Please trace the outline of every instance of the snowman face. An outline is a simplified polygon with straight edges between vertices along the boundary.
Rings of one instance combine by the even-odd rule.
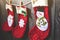
[[[11,27],[13,23],[13,16],[11,15],[9,15],[8,18],[7,17],[9,27]]]
[[[39,18],[44,17],[44,12],[37,11],[36,14],[37,17]]]
[[[37,27],[42,31],[46,31],[48,28],[48,23],[46,19],[47,18],[41,17],[43,18],[38,18],[36,22]]]

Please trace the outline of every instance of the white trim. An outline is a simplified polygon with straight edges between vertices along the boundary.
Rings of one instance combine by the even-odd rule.
[[[39,6],[48,6],[48,0],[35,0],[34,1],[36,1],[33,5],[33,1],[31,0],[32,4],[32,7]]]
[[[17,7],[16,5],[16,10],[17,14],[23,14],[22,11],[22,10],[26,12],[26,8],[22,8],[24,7],[17,8]]]
[[[6,5],[6,9],[10,9],[8,10],[13,11],[12,8],[12,6],[7,4]]]

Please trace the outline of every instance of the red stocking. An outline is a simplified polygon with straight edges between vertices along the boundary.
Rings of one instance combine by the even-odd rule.
[[[2,26],[2,29],[5,31],[11,31],[14,25],[13,26],[14,20],[14,15],[13,11],[11,7],[11,5],[6,4],[6,9],[8,14],[7,21],[4,22]]]
[[[30,30],[29,35],[30,40],[44,40],[46,39],[49,33],[50,27],[49,29],[50,25],[48,12],[48,5],[47,7],[46,3],[44,4],[44,0],[43,2],[42,0],[37,0],[39,1],[36,1],[36,3],[41,2],[41,3],[37,4],[39,5],[33,5],[34,9],[33,7],[34,11],[34,12],[36,19],[36,25]],[[41,4],[42,2],[43,3],[43,4]],[[36,38],[37,39],[35,39],[35,38]],[[46,1],[46,0],[45,1],[46,2]]]
[[[16,38],[22,38],[25,32],[26,29],[27,19],[28,21],[27,16],[26,7],[22,7],[19,9],[19,7],[15,7],[18,8],[20,11],[21,12],[17,12],[18,14],[18,24],[14,29],[12,32],[13,36]],[[23,8],[23,10],[21,9]],[[25,10],[25,11],[24,12],[24,10]]]

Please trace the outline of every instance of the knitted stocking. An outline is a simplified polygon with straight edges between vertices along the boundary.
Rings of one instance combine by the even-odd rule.
[[[12,32],[13,36],[16,38],[22,38],[24,35],[26,29],[27,19],[28,21],[27,17],[28,19],[27,15],[27,11],[25,6],[23,7],[16,7],[18,16],[18,24],[14,29]],[[18,9],[19,9],[19,10],[18,11]]]
[[[46,0],[39,0],[37,1],[36,2],[33,6],[35,16],[36,20],[36,25],[30,30],[29,35],[30,40],[45,40],[47,37],[49,33],[50,27],[49,29],[50,25],[48,12],[48,7],[46,3]],[[41,3],[40,4],[40,2],[41,2]],[[44,5],[44,3],[45,3],[45,4]]]
[[[2,26],[2,29],[5,31],[11,31],[14,25],[13,26],[14,22],[14,14],[12,8],[12,6],[8,4],[6,4],[6,9],[8,14],[7,21],[4,22]]]

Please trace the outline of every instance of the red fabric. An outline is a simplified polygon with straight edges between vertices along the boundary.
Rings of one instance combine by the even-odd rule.
[[[18,14],[18,22],[21,20],[19,19],[23,19],[25,24],[24,23],[24,27],[20,28],[19,23],[12,31],[13,37],[18,38],[22,38],[24,34],[26,29],[26,25],[27,23],[28,17],[21,14]]]
[[[30,32],[29,32],[29,38],[30,38],[30,40],[45,40],[48,37],[49,31],[50,30],[50,21],[49,21],[49,15],[48,15],[49,13],[48,13],[48,6],[44,7],[44,15],[48,22],[48,29],[46,31],[42,31],[38,29],[36,25],[30,30]],[[34,13],[37,20],[36,12],[38,9],[37,9],[38,7],[36,7],[34,8]],[[36,37],[34,38],[34,36]],[[35,39],[36,38],[36,39]]]
[[[14,25],[13,26],[14,22],[13,20],[13,23],[11,27],[10,28],[7,21],[5,21],[2,26],[2,30],[8,32],[6,31],[11,31],[12,30]],[[14,16],[14,15],[13,11],[11,11],[8,9],[7,8],[8,16],[10,15]],[[14,17],[13,19],[14,20]]]

